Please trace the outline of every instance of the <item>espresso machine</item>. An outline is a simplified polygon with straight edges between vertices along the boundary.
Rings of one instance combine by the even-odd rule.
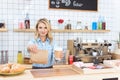
[[[90,60],[85,59],[88,60],[84,62],[92,62],[94,58],[98,57],[100,60],[101,63],[102,61],[107,59],[111,59],[112,56],[110,55],[110,51],[108,47],[112,46],[112,44],[106,41],[106,40],[102,43],[95,41],[97,42],[82,42],[82,40],[81,40],[75,39],[77,40],[68,40],[67,43],[67,47],[71,54],[72,54],[76,57],[76,61],[80,61],[82,59],[86,60],[84,59],[87,58]],[[98,54],[95,55],[93,54],[94,52]]]

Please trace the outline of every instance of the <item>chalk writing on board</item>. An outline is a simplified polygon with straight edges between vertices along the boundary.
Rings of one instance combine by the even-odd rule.
[[[49,6],[50,8],[63,9],[70,9],[83,10],[97,10],[97,0],[50,0],[49,2]]]

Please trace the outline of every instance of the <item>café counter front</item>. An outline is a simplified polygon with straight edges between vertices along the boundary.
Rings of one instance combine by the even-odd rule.
[[[12,76],[8,75],[10,76],[4,75],[0,75],[0,80],[120,80],[120,70],[119,68],[115,68],[101,69],[82,69],[77,67],[73,65],[56,65],[51,69],[31,69],[31,65],[24,65],[26,66],[26,70],[22,73],[17,75],[10,75]]]

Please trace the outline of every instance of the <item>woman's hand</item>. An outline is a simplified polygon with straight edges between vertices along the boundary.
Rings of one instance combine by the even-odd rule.
[[[29,45],[28,48],[29,53],[30,52],[37,53],[38,49],[36,45]]]

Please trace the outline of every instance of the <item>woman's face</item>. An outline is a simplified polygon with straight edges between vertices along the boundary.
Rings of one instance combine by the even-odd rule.
[[[38,25],[38,33],[40,36],[41,37],[46,37],[47,33],[48,35],[48,30],[46,25],[44,23],[40,22]]]

